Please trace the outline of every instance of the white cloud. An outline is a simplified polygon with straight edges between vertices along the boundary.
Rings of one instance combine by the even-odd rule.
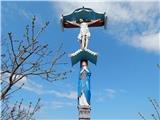
[[[39,84],[34,82],[35,81],[31,81],[31,80],[26,78],[25,76],[24,79],[23,79],[18,82],[16,83],[18,84],[14,84],[18,87],[20,87],[23,83],[24,85],[22,88],[29,91],[34,92],[38,94],[39,94],[43,93],[43,86]]]
[[[70,99],[77,99],[77,93],[75,91],[65,92],[61,92],[54,90],[49,90],[45,88],[41,85],[37,83],[36,84],[33,80],[32,82],[30,79],[23,78],[25,79],[19,81],[16,85],[16,86],[20,87],[24,82],[24,86],[22,88],[29,91],[33,92],[40,95],[45,94],[51,94],[56,96],[57,97],[65,98]]]
[[[103,102],[107,100],[108,99],[112,99],[110,100],[117,98],[115,97],[125,94],[129,93],[125,90],[123,89],[118,89],[108,88],[104,88],[106,89],[102,89],[101,91],[96,91],[93,95],[96,99],[98,102]]]
[[[23,77],[22,79],[18,81],[15,85],[17,87],[21,87],[23,85],[22,89],[32,92],[33,92],[40,95],[49,94],[55,95],[57,97],[71,99],[77,99],[77,92],[70,90],[72,91],[66,92],[66,91],[64,92],[60,91],[62,92],[54,90],[50,90],[45,88],[40,84],[31,80],[31,79],[26,78],[28,77]],[[3,74],[3,76],[0,76],[1,80],[5,81],[7,82],[9,78],[7,77],[9,77],[9,73],[5,73],[7,74]],[[20,75],[16,75],[16,78],[22,77]],[[68,87],[68,84],[67,85]]]
[[[71,99],[77,99],[77,93],[74,91],[70,91],[69,93],[65,92],[60,92],[53,90],[49,90],[51,91],[45,91],[45,94],[53,94],[57,96],[57,97],[61,97]]]
[[[159,1],[155,1],[151,2],[143,1],[138,2],[132,1],[122,2],[118,1],[110,2],[112,1],[94,2],[96,1],[92,2],[81,1],[83,2],[59,2],[55,5],[53,4],[57,11],[60,17],[61,13],[65,14],[69,14],[75,9],[83,6],[91,8],[97,12],[106,12],[106,13],[108,17],[108,28],[106,31],[118,40],[119,40],[127,44],[135,47],[136,48],[140,48],[149,51],[157,53],[159,53],[159,47],[160,49],[159,42],[159,31],[160,27],[159,20],[160,20],[159,13],[160,13],[159,8]],[[143,34],[146,33],[145,35]]]
[[[114,98],[116,95],[117,91],[113,89],[108,88],[106,89],[105,89],[107,97],[110,98]]]
[[[30,20],[33,16],[33,13],[32,13],[21,7],[19,7],[18,3],[14,2],[2,2],[2,16],[8,18],[12,18],[16,16],[14,15],[18,15],[24,17],[25,17],[25,18]]]
[[[143,48],[149,51],[154,51],[155,52],[159,51],[160,53],[160,34],[158,33],[153,33],[155,34],[140,36],[134,36],[131,40],[131,45],[132,45],[139,48]]]
[[[34,15],[35,17],[36,15],[36,20],[37,20],[36,24],[39,26],[41,26],[43,24],[43,20],[39,13],[31,11],[25,8],[18,4],[20,3],[16,1],[9,2],[11,1],[3,1],[1,7],[2,7],[1,11],[2,9],[1,14],[3,15],[1,15],[3,19],[1,19],[2,21],[2,27],[3,29],[8,27],[11,24],[7,24],[9,23],[8,20],[10,20],[14,21],[16,16],[18,19],[19,17],[19,21],[21,21],[23,19],[27,19],[25,20],[31,21]]]
[[[9,81],[10,73],[5,73],[0,75],[1,81],[8,83],[9,83]],[[16,87],[21,87],[24,82],[25,84],[27,79],[28,78],[24,77],[14,85],[18,86]],[[21,77],[23,76],[19,75],[13,75],[13,79],[15,79],[15,80],[20,78]],[[27,85],[26,86],[27,88]]]
[[[66,106],[73,106],[75,105],[71,102],[65,101],[66,102],[62,101],[52,101],[46,102],[46,100],[43,104],[47,109],[50,108],[52,108],[57,109],[62,108]]]

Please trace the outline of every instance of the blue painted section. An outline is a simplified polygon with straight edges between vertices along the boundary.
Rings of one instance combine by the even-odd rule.
[[[86,70],[86,76],[85,74],[86,78],[87,79],[81,79],[80,75],[79,77],[78,84],[78,98],[81,96],[83,91],[84,91],[85,96],[89,105],[90,105],[91,93],[90,88],[90,84],[91,72],[89,71],[88,73]],[[79,99],[78,101],[78,106],[79,104]],[[82,69],[81,67],[80,72]]]
[[[71,21],[80,21],[78,20],[83,19],[84,21],[88,21],[100,19],[100,20],[104,21],[105,17],[105,14],[104,13],[102,14],[94,12],[92,9],[88,8],[79,8],[77,9],[72,13],[68,15],[64,16],[63,17],[64,21],[68,21],[66,20]]]

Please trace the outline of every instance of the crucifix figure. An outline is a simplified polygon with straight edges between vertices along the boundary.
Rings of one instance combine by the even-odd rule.
[[[78,27],[80,27],[80,32],[78,36],[78,40],[80,41],[80,46],[82,50],[85,49],[87,49],[88,45],[89,39],[91,35],[89,31],[89,30],[88,26],[93,24],[100,20],[101,19],[95,20],[93,20],[89,22],[86,22],[82,19],[79,20],[80,23],[78,23],[75,21],[76,22],[66,21],[67,22],[70,24],[74,25]]]

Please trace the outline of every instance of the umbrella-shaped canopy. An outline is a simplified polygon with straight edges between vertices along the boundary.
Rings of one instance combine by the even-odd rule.
[[[80,49],[78,50],[74,53],[73,53],[70,55],[71,59],[72,65],[73,66],[79,62],[79,61],[84,60],[90,61],[92,63],[96,65],[97,61],[98,54],[88,49],[85,49],[83,50]]]
[[[89,27],[92,27],[105,26],[106,22],[106,18],[105,13],[102,14],[94,12],[92,9],[88,8],[81,7],[83,8],[79,8],[77,9],[72,13],[68,15],[63,16],[62,14],[62,18],[61,21],[62,27],[67,28],[74,28],[78,27],[74,25],[67,22],[68,21],[72,22],[76,22],[79,23],[81,18],[82,19],[83,19],[84,22],[88,22],[96,20],[99,20],[93,24],[89,25]]]

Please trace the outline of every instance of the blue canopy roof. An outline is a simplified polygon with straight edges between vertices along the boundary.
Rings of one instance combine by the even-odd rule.
[[[97,20],[98,19],[104,20],[104,16],[105,18],[104,14],[100,14],[95,12],[91,9],[89,8],[83,8],[85,7],[77,9],[73,12],[73,13],[69,15],[63,16],[64,22],[65,20],[74,21],[80,21],[78,20],[83,19],[85,21]]]
[[[79,49],[79,50],[74,53],[73,53],[70,55],[72,64],[72,66],[78,63],[79,61],[84,60],[88,60],[92,63],[96,65],[97,61],[98,54],[88,49],[83,50]]]
[[[77,9],[72,13],[68,15],[63,16],[62,14],[62,21],[63,27],[68,28],[70,28],[77,27],[70,24],[66,23],[66,21],[74,21],[79,22],[80,19],[83,19],[83,21],[88,22],[95,20],[99,20],[98,22],[88,27],[92,27],[103,26],[105,25],[106,17],[104,12],[103,14],[94,12],[92,9],[88,8],[87,8],[81,7],[83,8],[79,8]]]

